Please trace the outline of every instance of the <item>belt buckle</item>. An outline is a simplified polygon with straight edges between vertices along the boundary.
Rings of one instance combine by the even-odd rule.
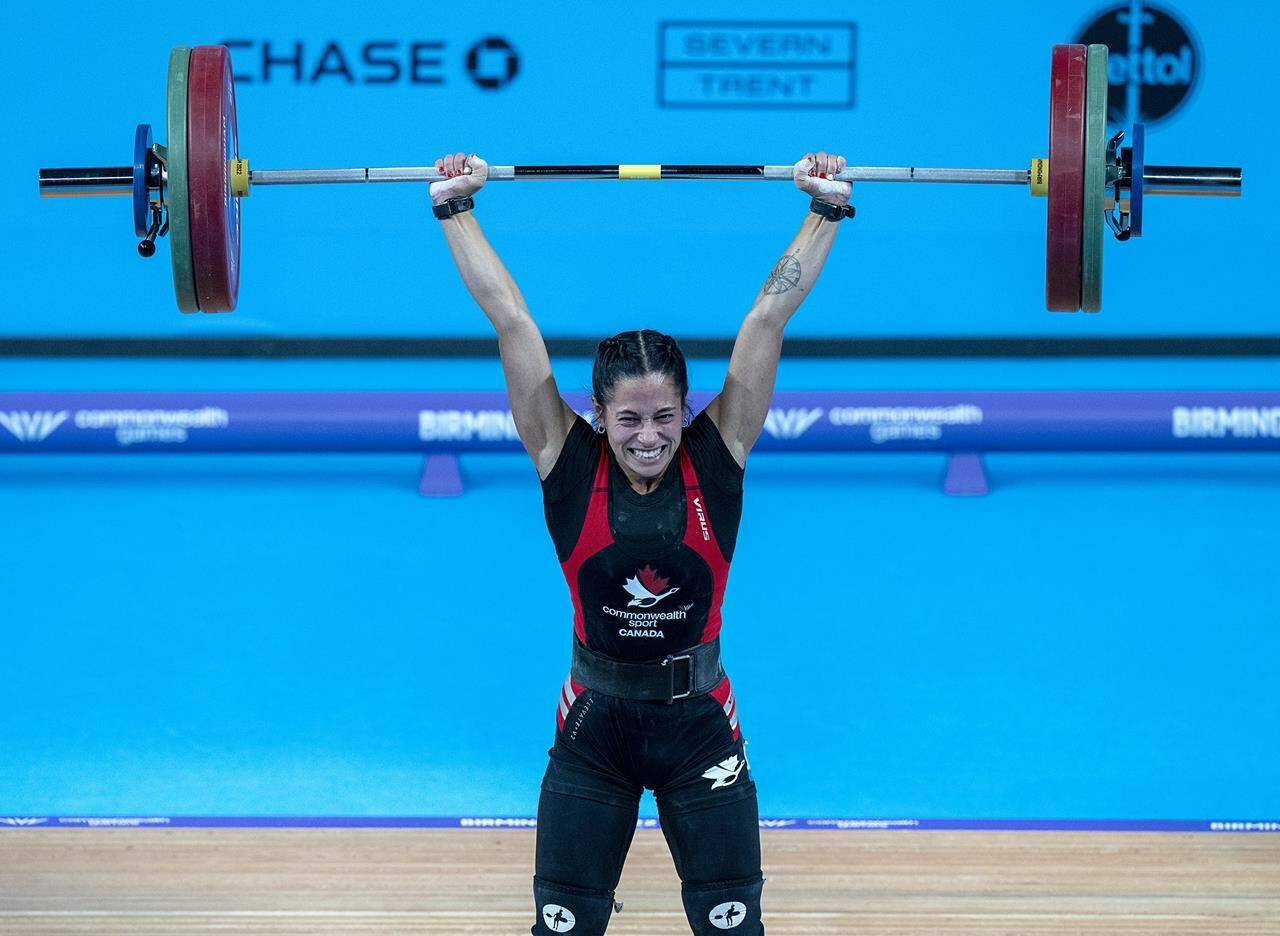
[[[684,699],[692,695],[694,682],[693,668],[690,654],[682,654],[678,655],[669,655],[663,659],[662,666],[666,667],[670,664],[669,677],[669,687],[667,704],[671,704],[676,700]],[[683,693],[675,694],[675,663],[680,660],[689,661],[687,687]]]

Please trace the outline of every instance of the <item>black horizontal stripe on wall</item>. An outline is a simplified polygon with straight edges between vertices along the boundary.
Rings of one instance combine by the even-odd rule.
[[[219,338],[143,337],[0,337],[0,357],[43,358],[458,358],[497,356],[497,340],[491,337],[242,337]],[[1280,357],[1280,335],[1251,336],[1182,336],[1069,338],[1051,337],[800,337],[786,339],[782,356],[791,358],[994,358],[1149,357]],[[734,337],[677,337],[687,356],[699,358],[728,358]],[[598,337],[552,337],[545,340],[551,356],[588,357],[595,355]]]

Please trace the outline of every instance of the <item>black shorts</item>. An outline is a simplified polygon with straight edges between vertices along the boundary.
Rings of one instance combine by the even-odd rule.
[[[575,698],[558,730],[542,785],[537,832],[537,877],[556,883],[601,891],[615,889],[635,828],[643,789],[654,789],[661,825],[682,882],[692,884],[749,878],[760,873],[758,810],[755,785],[746,762],[744,737],[735,737],[734,725],[720,703],[709,694],[667,704],[619,699],[586,688]]]

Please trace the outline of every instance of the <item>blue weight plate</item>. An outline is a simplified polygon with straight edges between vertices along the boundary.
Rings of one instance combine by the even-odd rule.
[[[1130,217],[1131,237],[1142,237],[1144,188],[1143,176],[1145,165],[1145,124],[1136,122],[1132,127],[1131,179],[1130,192]]]
[[[152,143],[152,127],[148,124],[140,124],[136,127],[133,166],[133,214],[136,234],[141,237],[146,235],[149,227],[150,214],[149,207],[149,194],[147,183],[148,156]]]

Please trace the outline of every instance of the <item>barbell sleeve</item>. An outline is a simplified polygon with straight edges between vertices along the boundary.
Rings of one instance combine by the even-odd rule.
[[[1143,173],[1143,183],[1146,195],[1182,195],[1238,197],[1241,193],[1242,169],[1238,167],[1189,167],[1145,165]]]
[[[119,167],[102,167],[41,169],[39,173],[39,188],[41,197],[120,195],[133,195],[133,170],[130,166]]]

